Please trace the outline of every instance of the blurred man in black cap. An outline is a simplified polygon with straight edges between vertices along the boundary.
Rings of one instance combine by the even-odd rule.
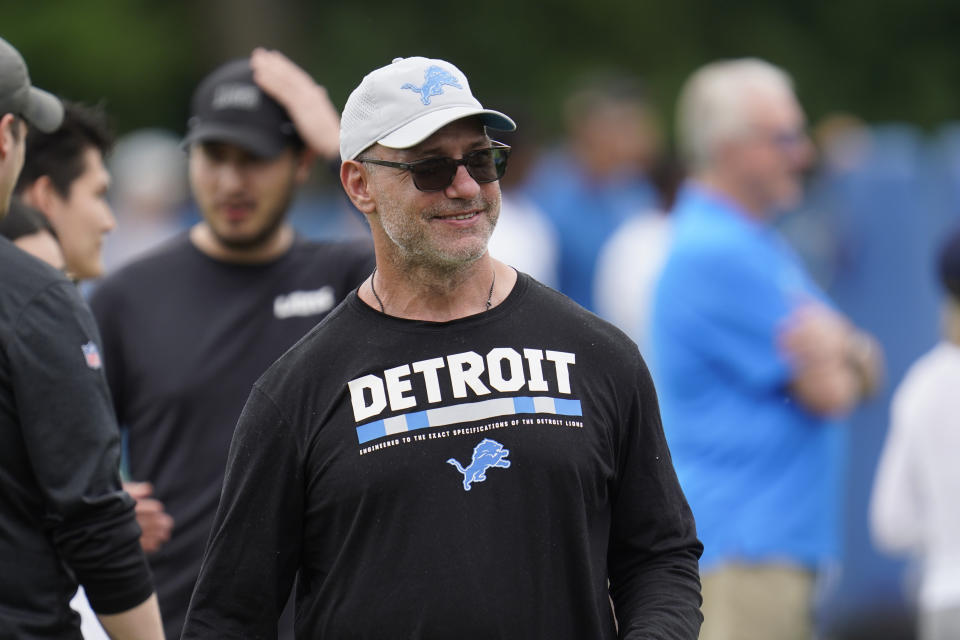
[[[249,58],[229,62],[208,75],[196,89],[184,144],[188,151],[190,183],[203,220],[185,233],[104,280],[94,293],[91,304],[104,336],[105,365],[119,421],[129,432],[129,470],[134,480],[148,481],[175,521],[172,538],[148,558],[155,576],[167,637],[178,638],[218,501],[231,436],[250,388],[263,371],[341,301],[373,269],[372,255],[367,245],[307,242],[297,236],[285,217],[297,187],[307,179],[316,152],[305,148],[291,115],[302,121],[305,113],[333,113],[327,137],[337,140],[339,121],[326,95],[307,74],[276,52],[269,52],[275,65],[265,80],[293,84],[286,97],[290,113],[255,82]]]
[[[27,254],[4,238],[0,240],[0,374],[0,638],[80,638],[80,619],[68,604],[81,583],[103,625],[113,638],[162,639],[157,604],[144,556],[139,544],[140,530],[134,518],[133,500],[121,490],[119,471],[120,439],[112,411],[99,351],[99,336],[91,315],[72,284],[59,271]],[[23,165],[28,126],[47,132],[57,129],[63,118],[63,107],[57,98],[32,86],[21,54],[0,38],[0,217],[6,214],[14,184]]]

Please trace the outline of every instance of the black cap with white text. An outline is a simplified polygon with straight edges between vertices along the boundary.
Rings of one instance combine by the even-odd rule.
[[[222,142],[236,145],[260,157],[274,157],[288,147],[301,148],[303,144],[288,114],[278,102],[269,96],[255,83],[248,59],[244,58],[227,63],[219,67],[200,82],[193,96],[187,134],[183,141],[184,147],[196,142]]]

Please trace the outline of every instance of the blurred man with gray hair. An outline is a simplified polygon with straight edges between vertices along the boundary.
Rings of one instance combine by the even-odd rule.
[[[656,295],[652,330],[654,357],[665,427],[681,483],[693,509],[705,550],[701,562],[704,622],[700,639],[774,640],[811,638],[812,592],[817,571],[834,558],[837,538],[843,434],[838,425],[877,385],[881,360],[875,342],[836,311],[771,224],[779,212],[797,204],[802,196],[802,174],[814,156],[791,80],[783,70],[756,58],[711,63],[694,73],[682,90],[677,112],[678,136],[694,177],[681,194],[675,210],[675,237]]]

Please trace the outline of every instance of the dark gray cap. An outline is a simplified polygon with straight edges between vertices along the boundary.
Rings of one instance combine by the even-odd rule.
[[[248,59],[244,58],[224,64],[208,75],[198,86],[193,96],[187,134],[183,141],[184,146],[197,142],[218,142],[234,144],[262,157],[274,157],[288,147],[303,145],[289,116],[282,106],[267,94],[255,83]]]
[[[0,116],[10,113],[24,118],[29,125],[47,133],[55,131],[61,124],[63,117],[63,105],[54,95],[32,86],[26,64],[18,51],[5,40],[0,37]]]

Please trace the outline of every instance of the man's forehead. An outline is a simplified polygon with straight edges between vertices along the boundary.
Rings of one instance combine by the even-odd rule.
[[[781,90],[767,90],[763,91],[757,91],[747,97],[749,119],[757,126],[765,127],[770,126],[802,126],[805,121],[804,113],[796,97],[791,91]]]
[[[470,117],[454,121],[439,129],[421,143],[403,151],[416,155],[431,154],[444,151],[453,145],[463,145],[472,146],[486,144],[489,140],[484,127],[478,117]]]
[[[237,157],[255,160],[268,160],[272,158],[263,156],[244,146],[227,140],[208,139],[197,141],[191,144],[191,148],[210,154],[221,156]]]
[[[79,157],[83,171],[77,177],[77,179],[83,178],[88,180],[92,179],[105,184],[110,185],[111,177],[106,165],[103,153],[100,148],[92,144],[88,144],[84,148]]]

